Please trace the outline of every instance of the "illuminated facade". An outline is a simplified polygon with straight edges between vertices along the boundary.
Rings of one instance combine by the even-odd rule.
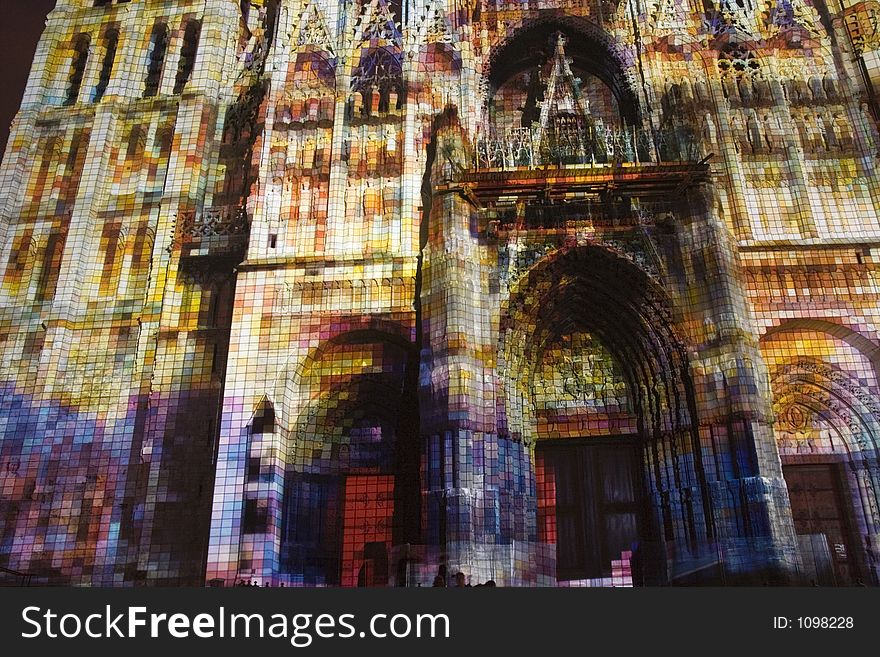
[[[0,567],[38,583],[113,585],[235,583],[299,586],[430,585],[439,569],[505,585],[615,586],[681,584],[877,584],[880,554],[880,308],[876,85],[880,83],[877,2],[710,0],[403,0],[59,0],[47,24],[0,172]]]

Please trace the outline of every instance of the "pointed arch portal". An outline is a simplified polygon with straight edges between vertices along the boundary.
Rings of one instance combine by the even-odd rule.
[[[534,448],[537,495],[537,540],[557,545],[557,577],[561,580],[587,580],[593,584],[611,584],[615,578],[630,577],[638,584],[664,581],[664,555],[671,544],[682,552],[697,553],[712,536],[713,528],[696,423],[696,407],[686,354],[673,328],[670,303],[658,285],[630,261],[600,245],[561,250],[539,262],[512,286],[512,293],[501,322],[501,365],[504,376],[510,432]]]

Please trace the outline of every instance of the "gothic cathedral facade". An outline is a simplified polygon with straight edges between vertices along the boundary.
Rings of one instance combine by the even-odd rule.
[[[442,571],[513,586],[624,586],[692,584],[878,584],[880,568],[880,183],[877,176],[880,67],[880,5],[874,0],[59,0],[48,19],[0,172],[0,568],[35,583],[114,586],[171,585],[427,586]]]

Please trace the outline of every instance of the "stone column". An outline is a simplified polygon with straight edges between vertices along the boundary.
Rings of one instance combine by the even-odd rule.
[[[431,174],[435,189],[428,229],[428,242],[423,251],[423,270],[421,299],[423,344],[420,384],[421,429],[424,445],[423,495],[426,542],[437,547],[439,564],[446,564],[450,576],[460,570],[475,583],[493,579],[502,584],[527,584],[531,555],[524,548],[534,536],[534,519],[528,523],[528,498],[533,486],[528,450],[520,443],[497,435],[495,411],[495,378],[489,374],[494,368],[497,337],[490,327],[491,301],[488,285],[492,253],[474,232],[476,208],[456,189],[441,192],[437,187],[452,182],[452,173],[469,161],[467,137],[456,116],[447,112],[435,134],[436,156]],[[451,166],[448,157],[461,159]]]
[[[684,310],[676,322],[693,350],[690,356],[702,450],[715,458],[704,458],[704,473],[711,497],[715,535],[727,581],[759,584],[764,581],[777,583],[791,579],[799,568],[796,539],[781,464],[772,429],[771,392],[736,259],[735,248],[726,227],[711,207],[711,189],[706,187],[693,192],[687,206],[694,209],[689,216],[683,212],[676,230],[676,240],[684,270],[669,274],[669,287],[679,295],[676,305]]]

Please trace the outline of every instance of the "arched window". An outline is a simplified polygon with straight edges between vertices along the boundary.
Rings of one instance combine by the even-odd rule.
[[[60,272],[66,235],[54,229],[49,235],[43,253],[43,258],[36,291],[36,301],[41,302],[51,300],[54,296]]]
[[[101,295],[105,296],[116,291],[121,262],[121,254],[123,243],[121,236],[121,227],[119,223],[112,222],[104,226],[101,237],[101,248],[104,254],[104,258],[99,289]]]
[[[174,89],[174,94],[179,94],[183,91],[193,72],[198,50],[201,27],[200,21],[194,20],[190,20],[187,24],[185,31]]]
[[[155,24],[150,38],[147,75],[145,83],[144,97],[151,97],[157,95],[160,87],[164,64],[168,43],[168,29],[166,24],[160,22]]]
[[[7,288],[13,295],[18,293],[20,285],[25,278],[25,273],[29,265],[32,264],[32,257],[35,250],[33,240],[33,229],[26,229],[20,234],[14,238],[13,243],[4,277],[4,283]]]
[[[74,105],[78,99],[84,76],[89,53],[90,39],[89,35],[85,34],[81,34],[76,36],[73,42],[73,54],[70,71],[69,81],[64,104],[66,106]]]
[[[124,171],[125,176],[124,180],[127,184],[132,182],[132,177],[139,173],[144,163],[144,154],[146,149],[147,135],[146,129],[140,125],[134,126],[129,134],[125,156]]]
[[[114,66],[118,47],[119,35],[118,29],[110,27],[104,34],[104,56],[98,82],[95,88],[94,97],[94,101],[97,102],[101,100],[105,94],[110,81]]]

